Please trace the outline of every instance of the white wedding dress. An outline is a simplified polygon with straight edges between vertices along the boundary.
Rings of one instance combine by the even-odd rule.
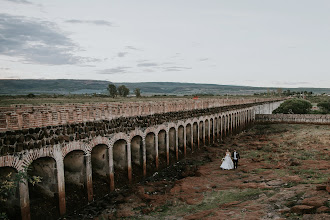
[[[234,167],[234,166],[233,162],[230,156],[230,153],[226,153],[226,155],[220,167],[221,168],[227,170],[233,169]]]

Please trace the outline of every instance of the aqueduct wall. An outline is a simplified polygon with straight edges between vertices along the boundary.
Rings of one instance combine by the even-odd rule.
[[[0,133],[0,173],[20,172],[29,167],[29,174],[42,177],[42,182],[32,186],[24,181],[20,183],[15,196],[8,201],[13,209],[20,210],[22,219],[30,219],[39,217],[32,214],[35,206],[45,204],[45,209],[50,202],[57,203],[58,214],[62,215],[76,206],[76,201],[70,201],[68,189],[73,188],[82,191],[85,196],[77,200],[86,204],[98,196],[98,185],[92,183],[99,181],[104,182],[109,192],[122,185],[136,181],[133,177],[146,176],[160,168],[171,164],[204,145],[213,143],[225,136],[242,129],[254,121],[256,113],[267,113],[275,108],[283,100],[254,100],[228,101],[189,101],[153,105],[138,103],[127,103],[123,109],[119,106],[99,104],[105,108],[93,108],[85,111],[74,105],[69,109],[60,106],[60,113],[47,106],[38,108],[31,107],[27,110],[16,107],[2,109],[1,114],[5,120],[2,124],[3,132]],[[44,198],[49,198],[43,203],[39,202]],[[54,121],[54,111],[58,117]]]
[[[328,114],[323,115],[321,114],[276,114],[272,115],[268,114],[257,114],[256,117],[256,122],[263,123],[298,123],[319,124],[330,124],[330,115]]]

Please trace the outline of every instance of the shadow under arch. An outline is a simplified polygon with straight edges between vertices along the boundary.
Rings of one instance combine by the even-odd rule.
[[[126,140],[122,139],[117,139],[113,145],[113,153],[114,173],[114,178],[115,188],[118,188],[128,184],[129,180],[128,179],[128,159],[127,148],[127,144]]]
[[[137,182],[142,179],[144,174],[143,173],[143,138],[139,135],[135,135],[131,140],[131,145],[132,169],[132,178],[133,182]]]
[[[94,199],[103,198],[106,193],[110,193],[110,177],[109,156],[109,150],[107,145],[105,144],[98,144],[92,148],[91,154],[92,172],[93,194]]]
[[[77,149],[70,152],[64,157],[64,168],[65,188],[65,192],[67,212],[74,210],[78,207],[82,207],[88,203],[87,188],[86,184],[87,180],[86,173],[86,166],[85,151]]]
[[[28,183],[30,203],[30,207],[31,219],[43,219],[46,215],[48,219],[58,219],[60,215],[59,212],[59,199],[58,190],[57,169],[56,160],[51,157],[40,157],[32,162],[29,166],[28,171],[28,176],[36,176],[41,178],[41,182],[34,184]]]

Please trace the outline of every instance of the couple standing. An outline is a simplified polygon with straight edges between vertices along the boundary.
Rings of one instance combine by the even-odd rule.
[[[231,155],[228,149],[227,148],[226,154],[224,159],[223,157],[223,161],[220,167],[221,168],[227,170],[233,169],[237,169],[238,163],[238,159],[240,159],[240,157],[239,153],[235,150],[234,151]],[[232,161],[231,157],[234,159]]]

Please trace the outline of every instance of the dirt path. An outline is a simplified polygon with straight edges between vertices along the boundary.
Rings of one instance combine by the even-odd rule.
[[[256,125],[251,129],[238,135],[226,138],[224,143],[208,147],[195,158],[182,161],[166,171],[159,173],[144,183],[127,189],[111,197],[111,202],[102,201],[99,206],[103,208],[102,214],[98,214],[94,219],[197,219],[330,219],[330,199],[329,195],[330,187],[330,126],[304,125]],[[235,148],[242,156],[237,170],[224,171],[219,168],[224,153],[227,148],[231,151]],[[95,215],[91,214],[90,218]]]

